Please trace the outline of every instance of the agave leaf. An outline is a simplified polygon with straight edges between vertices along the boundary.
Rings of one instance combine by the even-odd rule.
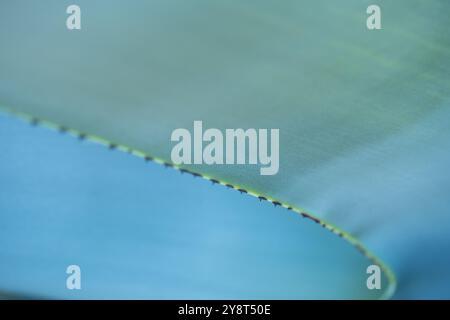
[[[92,143],[63,136],[42,128],[34,128],[15,119],[0,116],[0,144],[4,152],[0,156],[0,287],[9,294],[0,292],[0,297],[21,298],[7,292],[23,292],[35,298],[118,298],[226,299],[356,298],[373,299],[381,297],[385,290],[367,290],[365,283],[368,260],[346,242],[312,222],[297,215],[289,214],[284,209],[229,191],[225,186],[213,186],[210,182],[171,170]],[[78,264],[81,269],[81,290],[67,290],[65,285],[67,265]],[[384,277],[382,284],[388,283]]]
[[[423,250],[443,244],[449,228],[448,199],[449,176],[445,168],[449,154],[448,144],[450,44],[449,21],[450,3],[444,0],[420,1],[376,1],[382,8],[383,30],[367,31],[365,10],[372,1],[348,0],[335,4],[328,1],[307,0],[301,1],[188,1],[79,1],[83,14],[83,28],[78,33],[65,30],[64,8],[59,1],[37,2],[18,1],[1,4],[0,17],[0,102],[3,106],[113,141],[170,161],[170,134],[175,128],[190,127],[194,120],[201,120],[212,128],[280,128],[281,171],[273,177],[262,177],[255,167],[225,166],[196,166],[190,169],[296,207],[301,207],[359,237],[393,266],[405,280],[403,296],[432,295],[431,291],[419,289],[424,281],[432,286],[434,282],[411,266],[411,257],[418,255],[412,239],[422,239]],[[448,261],[436,259],[438,264],[422,269],[445,270]]]

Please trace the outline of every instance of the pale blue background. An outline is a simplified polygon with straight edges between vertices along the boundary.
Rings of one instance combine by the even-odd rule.
[[[40,127],[35,128],[17,119],[0,115],[0,291],[35,297],[64,298],[163,298],[205,299],[226,298],[375,298],[381,292],[370,292],[365,288],[367,260],[345,241],[314,223],[282,208],[275,208],[270,204],[211,183],[143,160],[87,141],[83,141]],[[70,291],[65,288],[65,268],[71,264],[79,264],[82,270],[82,291]]]

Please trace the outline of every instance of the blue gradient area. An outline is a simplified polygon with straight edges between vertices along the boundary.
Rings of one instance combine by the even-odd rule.
[[[211,183],[143,160],[125,153],[109,150],[103,146],[69,137],[41,127],[36,128],[16,119],[0,115],[0,267],[0,291],[13,292],[38,297],[61,298],[181,298],[197,299],[240,298],[376,298],[382,293],[366,289],[366,269],[369,262],[349,244],[312,222],[282,208],[275,208],[270,204]],[[66,267],[72,264],[80,265],[82,272],[82,290],[66,290]]]

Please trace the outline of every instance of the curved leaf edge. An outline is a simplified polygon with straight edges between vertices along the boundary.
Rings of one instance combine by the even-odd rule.
[[[319,225],[323,228],[331,232],[340,238],[344,239],[373,264],[378,265],[388,280],[388,286],[380,297],[381,300],[389,299],[394,295],[397,285],[397,279],[395,274],[388,265],[368,249],[364,245],[359,239],[335,225],[298,206],[293,205],[265,194],[240,185],[229,182],[222,179],[217,179],[211,176],[185,168],[181,165],[177,165],[167,160],[150,154],[144,151],[119,143],[114,142],[99,136],[79,131],[79,130],[53,122],[47,119],[39,118],[28,113],[21,112],[0,104],[0,111],[6,114],[8,114],[28,123],[33,126],[41,126],[55,131],[60,133],[64,133],[80,140],[86,140],[103,146],[112,150],[116,150],[127,153],[132,155],[178,171],[182,174],[186,173],[193,176],[194,178],[198,177],[211,182],[213,184],[221,185],[225,187],[256,198],[262,201],[266,201],[280,207],[297,214]]]

